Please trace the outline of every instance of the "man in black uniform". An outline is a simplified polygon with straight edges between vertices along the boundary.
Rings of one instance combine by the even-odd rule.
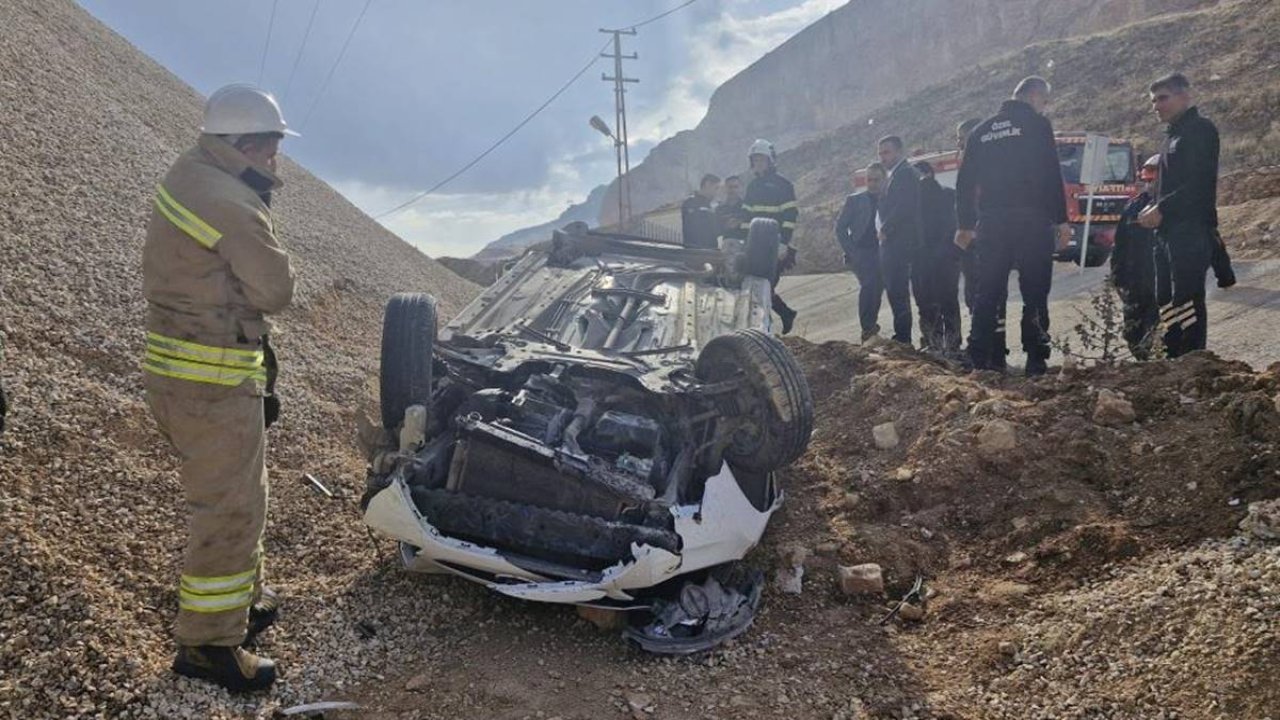
[[[1137,224],[1138,216],[1153,200],[1160,156],[1156,155],[1148,159],[1140,170],[1139,177],[1144,190],[1130,201],[1122,213],[1115,235],[1115,244],[1110,260],[1112,281],[1123,303],[1123,335],[1134,358],[1140,360],[1148,360],[1159,318],[1159,308],[1156,301],[1155,282],[1157,271],[1154,232]]]
[[[1027,375],[1044,374],[1050,350],[1048,304],[1055,239],[1059,248],[1064,248],[1072,235],[1067,220],[1064,189],[1052,126],[1042,113],[1049,101],[1051,88],[1045,79],[1033,75],[1020,82],[1011,100],[1005,101],[996,115],[978,125],[968,138],[957,182],[957,207],[958,227],[954,243],[965,250],[976,241],[979,279],[969,352],[974,368],[991,369],[1000,302],[1006,296],[1009,273],[1016,268],[1023,301],[1021,328],[1022,344],[1027,356]]]
[[[884,290],[880,271],[879,248],[875,220],[878,204],[886,179],[885,168],[878,163],[873,163],[865,169],[867,191],[848,195],[836,222],[835,231],[838,244],[844,252],[845,265],[853,270],[859,285],[858,310],[862,342],[879,333],[878,317]]]
[[[1192,100],[1189,81],[1183,74],[1175,73],[1156,80],[1149,87],[1151,103],[1160,119],[1168,124],[1162,149],[1158,188],[1155,200],[1139,214],[1139,224],[1156,232],[1157,252],[1167,257],[1169,272],[1161,274],[1157,289],[1161,320],[1166,328],[1165,346],[1168,356],[1172,358],[1206,346],[1207,316],[1205,304],[1205,275],[1212,262],[1217,221],[1216,194],[1219,154],[1219,135],[1213,123],[1200,115]]]
[[[976,294],[977,276],[975,262],[976,252],[971,248],[962,252],[961,267],[961,274],[964,279],[963,287],[964,301],[971,318],[974,306],[974,298]],[[963,163],[965,147],[969,135],[976,126],[982,122],[982,118],[969,118],[958,124],[956,131],[956,139],[958,154],[958,162]]]
[[[717,195],[720,187],[720,178],[713,174],[706,174],[701,179],[698,191],[691,194],[681,205],[682,237],[683,245],[688,248],[707,249],[716,249],[718,245],[719,229],[717,220],[712,208],[712,203]]]
[[[715,212],[720,228],[722,236],[729,238],[746,239],[749,220],[749,214],[745,211],[742,190],[741,179],[735,174],[724,179],[725,199],[715,207]]]
[[[964,300],[970,321],[970,335],[972,335],[973,323],[972,323],[978,284],[977,252],[974,246],[961,251],[961,274],[963,278],[963,290]],[[994,340],[991,346],[992,354],[989,364],[989,368],[1002,372],[1006,369],[1008,352],[1006,334],[1007,288],[1005,295],[998,303],[997,326]],[[957,125],[957,136],[958,162],[962,165],[966,145],[969,135],[975,127],[982,122],[982,118],[969,118]]]
[[[878,155],[888,174],[887,183],[877,211],[877,224],[881,256],[881,271],[888,300],[892,311],[894,327],[893,340],[911,346],[912,325],[911,298],[912,261],[921,243],[920,192],[919,176],[906,160],[902,138],[895,136],[887,136],[878,140]]]
[[[782,320],[782,334],[788,334],[793,326],[797,313],[786,304],[776,291],[777,283],[782,272],[794,266],[796,253],[790,244],[798,219],[798,207],[792,183],[776,172],[774,147],[771,142],[758,138],[749,149],[749,162],[754,177],[748,185],[744,201],[744,208],[749,215],[747,222],[755,218],[769,218],[777,221],[781,229],[782,248],[773,282],[772,308]]]
[[[959,350],[961,337],[959,293],[959,283],[961,252],[953,243],[956,227],[954,190],[944,187],[936,180],[934,169],[927,161],[920,161],[912,165],[921,177],[920,183],[922,230],[922,241],[913,261],[913,288],[919,314],[923,339],[922,347],[940,353],[954,353]]]

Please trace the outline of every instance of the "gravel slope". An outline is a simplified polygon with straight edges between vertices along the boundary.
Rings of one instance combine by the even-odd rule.
[[[234,715],[225,696],[172,679],[166,670],[185,517],[174,464],[143,405],[140,372],[143,302],[140,295],[140,250],[153,187],[174,158],[194,142],[203,99],[68,0],[8,0],[0,5],[0,257],[0,319],[3,380],[11,398],[10,425],[0,450],[0,717],[214,717]],[[387,232],[287,158],[281,165],[286,186],[276,197],[277,228],[296,261],[301,281],[294,307],[280,317],[276,343],[282,361],[285,416],[270,436],[273,482],[268,543],[272,579],[291,596],[291,617],[315,621],[272,639],[289,675],[279,698],[311,697],[308,678],[323,665],[327,678],[349,677],[365,658],[331,659],[333,645],[353,623],[336,620],[349,610],[333,599],[375,564],[368,542],[348,501],[325,502],[298,480],[304,470],[352,496],[364,474],[353,439],[356,408],[373,406],[382,304],[396,290],[434,292],[446,317],[459,309],[478,289]]]

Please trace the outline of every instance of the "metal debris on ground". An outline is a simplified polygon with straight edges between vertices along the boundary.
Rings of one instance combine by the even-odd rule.
[[[303,480],[309,483],[316,490],[331,499],[335,497],[334,493],[330,490],[313,475],[309,473],[303,473]]]
[[[320,702],[297,705],[283,710],[279,710],[274,713],[274,717],[279,718],[298,716],[315,720],[323,720],[325,711],[344,710],[353,710],[360,709],[359,705],[353,702],[343,701],[324,701]]]
[[[917,575],[914,583],[911,588],[886,615],[878,624],[882,625],[886,624],[890,621],[913,599],[922,600],[923,576]]]

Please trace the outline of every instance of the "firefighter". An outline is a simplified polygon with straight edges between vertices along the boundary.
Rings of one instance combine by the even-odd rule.
[[[772,308],[781,317],[783,334],[789,333],[793,327],[797,312],[789,307],[777,293],[777,284],[781,274],[795,265],[796,252],[790,243],[798,220],[798,207],[792,183],[776,172],[776,154],[772,142],[758,138],[749,149],[749,160],[753,178],[747,188],[744,200],[744,208],[748,214],[747,225],[753,218],[768,218],[778,221],[781,230],[782,244],[773,283]]]
[[[956,225],[954,189],[944,187],[936,180],[933,165],[923,160],[912,165],[920,176],[920,193],[922,241],[913,263],[913,283],[923,336],[923,347],[939,353],[953,355],[959,351],[961,336],[959,290],[960,263],[962,254],[953,242]]]
[[[208,98],[198,144],[177,159],[156,189],[143,252],[143,292],[147,302],[144,383],[148,404],[160,429],[182,459],[180,476],[189,511],[188,536],[183,560],[175,634],[178,647],[173,671],[239,692],[266,689],[276,678],[275,664],[242,648],[277,618],[278,600],[262,583],[262,539],[266,519],[267,487],[265,429],[280,411],[277,400],[266,396],[274,382],[274,357],[269,347],[266,315],[283,310],[291,301],[295,283],[289,257],[276,239],[270,207],[271,193],[282,185],[274,171],[279,142],[289,131],[274,96],[252,85],[236,84],[220,89]]]
[[[723,184],[725,199],[715,207],[715,213],[719,222],[722,237],[746,240],[749,218],[749,214],[745,211],[742,191],[741,178],[737,175],[731,175],[725,179]]]
[[[1161,321],[1166,328],[1164,344],[1169,358],[1206,347],[1207,316],[1205,304],[1205,276],[1213,260],[1217,221],[1216,190],[1219,156],[1219,135],[1213,123],[1199,113],[1193,102],[1189,80],[1179,72],[1157,79],[1149,86],[1150,102],[1161,121],[1167,123],[1166,138],[1162,148],[1158,187],[1155,199],[1138,215],[1140,226],[1156,231],[1157,250],[1168,262],[1169,272],[1161,274],[1157,289]]]
[[[843,249],[845,265],[854,272],[859,284],[858,311],[862,343],[879,334],[878,319],[884,290],[880,267],[879,244],[876,234],[875,220],[879,199],[882,195],[887,176],[885,168],[876,161],[865,169],[866,191],[848,195],[836,222],[835,229],[837,244]]]
[[[1115,235],[1115,245],[1110,260],[1112,281],[1122,301],[1123,313],[1123,335],[1135,359],[1148,360],[1159,320],[1159,310],[1155,294],[1157,270],[1154,233],[1138,224],[1138,215],[1152,200],[1157,180],[1160,155],[1154,155],[1145,162],[1138,175],[1144,189],[1130,201],[1122,213]]]
[[[690,195],[681,205],[682,232],[682,240],[685,247],[700,249],[716,249],[718,245],[719,229],[716,217],[712,209],[712,204],[718,194],[721,182],[718,176],[708,173],[702,177],[698,190]]]
[[[979,280],[970,346],[970,360],[976,369],[993,369],[992,357],[997,329],[999,305],[1007,292],[1009,273],[1016,268],[1023,302],[1021,328],[1022,344],[1027,356],[1026,373],[1031,376],[1045,373],[1049,354],[1049,323],[1048,302],[1056,237],[1057,248],[1064,248],[1072,235],[1067,220],[1064,190],[1052,126],[1043,114],[1052,90],[1045,79],[1032,75],[1019,83],[1011,100],[1005,101],[997,114],[979,124],[969,136],[957,181],[957,229],[954,243],[965,250],[976,242]]]

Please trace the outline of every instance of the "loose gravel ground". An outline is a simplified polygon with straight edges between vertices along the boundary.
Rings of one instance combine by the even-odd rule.
[[[153,182],[193,139],[201,102],[195,94],[67,0],[7,0],[0,10],[0,328],[5,356],[1,372],[13,406],[0,454],[0,718],[264,718],[289,704],[326,699],[358,699],[368,718],[1183,718],[1267,718],[1280,704],[1277,682],[1277,542],[1236,529],[1249,504],[1277,496],[1278,369],[1260,372],[1211,358],[1034,380],[959,375],[917,354],[891,349],[793,343],[819,399],[819,422],[811,452],[781,477],[790,497],[750,562],[772,574],[796,544],[810,550],[800,596],[769,590],[755,628],[729,647],[692,659],[664,660],[641,655],[562,608],[508,601],[455,578],[410,576],[397,568],[392,545],[365,534],[356,509],[365,467],[353,440],[357,413],[373,410],[381,305],[396,290],[435,292],[447,317],[477,290],[382,230],[302,169],[286,161],[277,206],[280,235],[297,258],[302,281],[296,305],[279,322],[285,415],[270,434],[272,489],[267,546],[271,581],[288,598],[283,620],[265,636],[260,650],[280,661],[284,679],[267,695],[239,699],[167,672],[185,514],[173,459],[144,408],[137,365],[141,351],[140,244]],[[889,597],[848,599],[836,588],[836,566],[861,562],[883,565]],[[921,622],[879,624],[886,603],[920,573],[933,591]],[[1136,423],[1103,426],[1092,421],[1098,388],[1116,389],[1135,406]],[[879,451],[870,427],[893,421],[900,444]],[[301,482],[308,472],[337,492],[331,500]],[[1013,425],[1012,447],[1001,449],[999,423]]]

